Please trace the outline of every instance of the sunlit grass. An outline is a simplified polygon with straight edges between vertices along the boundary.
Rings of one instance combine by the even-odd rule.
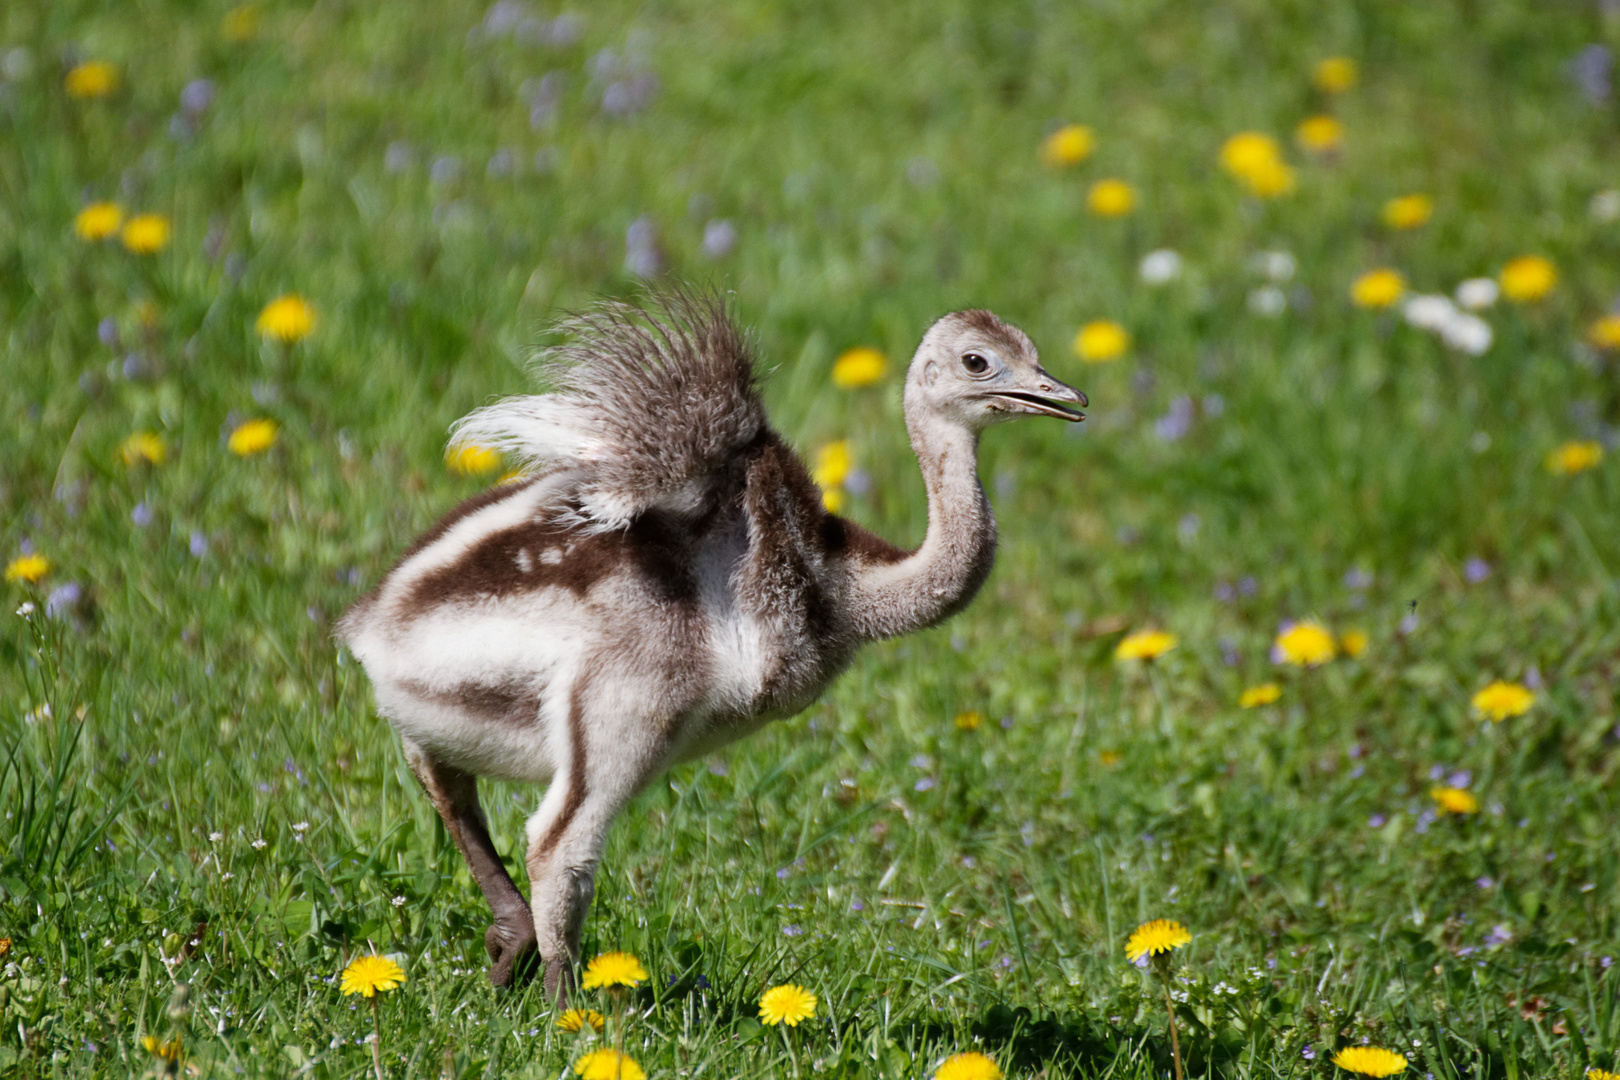
[[[1163,918],[1190,931],[1170,987],[1188,1076],[1326,1075],[1335,1053],[1366,1043],[1442,1080],[1574,1077],[1620,1063],[1616,844],[1620,376],[1607,323],[1620,272],[1614,104],[1586,102],[1569,72],[1598,22],[1525,4],[1484,5],[1490,15],[1389,1],[1351,5],[595,5],[578,9],[429,5],[13,5],[0,12],[0,451],[0,940],[0,1074],[359,1077],[380,1064],[388,1076],[548,1077],[619,1048],[651,1076],[932,1077],[953,1054],[972,1075],[1166,1077],[1172,1068],[1162,986],[1124,957],[1133,928]],[[1001,522],[999,568],[974,606],[940,630],[875,647],[808,713],[653,785],[615,827],[586,931],[586,953],[633,952],[648,978],[617,1001],[592,990],[565,1031],[536,987],[496,995],[485,981],[484,903],[330,631],[332,622],[439,513],[503,475],[492,451],[445,452],[448,424],[492,396],[515,391],[543,321],[654,268],[728,290],[760,340],[771,412],[848,514],[898,541],[916,542],[927,517],[898,405],[903,364],[929,320],[953,306],[988,306],[1030,332],[1051,371],[1091,395],[1086,425],[1021,424],[986,437],[981,470]],[[484,804],[515,870],[537,791],[491,783]],[[368,1003],[342,994],[339,973],[365,955],[400,963],[407,980]],[[760,1023],[761,996],[785,985],[815,996],[793,1030]]]

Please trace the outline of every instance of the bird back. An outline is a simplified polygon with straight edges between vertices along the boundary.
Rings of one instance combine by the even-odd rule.
[[[552,389],[549,393],[510,397],[471,413],[454,427],[453,443],[496,448],[525,464],[579,468],[581,475],[578,497],[584,528],[618,530],[651,509],[695,515],[710,505],[731,462],[753,445],[766,429],[749,340],[717,297],[675,291],[651,295],[643,305],[610,300],[562,320],[556,327],[565,342],[544,352],[537,367]]]

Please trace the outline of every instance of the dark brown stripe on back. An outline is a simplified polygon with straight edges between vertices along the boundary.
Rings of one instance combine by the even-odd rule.
[[[691,569],[691,550],[695,541],[688,528],[659,514],[644,514],[622,531],[597,533],[538,520],[503,529],[479,539],[457,561],[424,574],[412,588],[404,607],[407,616],[425,613],[446,603],[517,594],[561,585],[582,597],[603,578],[615,574],[629,575],[642,584],[653,598],[668,603],[695,604],[698,587]]]

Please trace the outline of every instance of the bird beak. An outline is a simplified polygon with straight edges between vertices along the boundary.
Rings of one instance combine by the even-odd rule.
[[[1084,414],[1067,405],[1089,406],[1089,401],[1084,393],[1057,380],[1041,369],[1036,379],[1026,388],[992,391],[990,395],[1012,406],[1011,410],[1025,414],[1052,416],[1071,422],[1079,422],[1085,419]]]

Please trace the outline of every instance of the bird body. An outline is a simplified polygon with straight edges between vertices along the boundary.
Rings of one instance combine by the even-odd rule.
[[[486,937],[495,983],[505,985],[536,948],[545,963],[547,990],[563,996],[608,825],[637,791],[671,765],[711,751],[810,704],[866,642],[934,624],[964,606],[989,574],[995,543],[995,525],[975,471],[978,430],[1003,416],[1030,413],[1080,418],[1061,403],[1085,399],[1041,371],[1025,335],[983,311],[949,315],[930,331],[907,380],[907,418],[930,498],[930,528],[920,549],[906,552],[824,509],[820,493],[801,461],[765,421],[748,344],[717,303],[675,293],[649,309],[607,304],[564,324],[572,341],[551,358],[552,393],[508,399],[474,413],[458,426],[458,440],[501,449],[538,467],[537,475],[489,490],[460,506],[422,537],[340,623],[339,632],[374,683],[378,708],[400,732],[409,761],[468,861],[497,918]],[[477,776],[547,783],[547,793],[528,825],[531,904],[525,905],[490,842],[476,793]]]

